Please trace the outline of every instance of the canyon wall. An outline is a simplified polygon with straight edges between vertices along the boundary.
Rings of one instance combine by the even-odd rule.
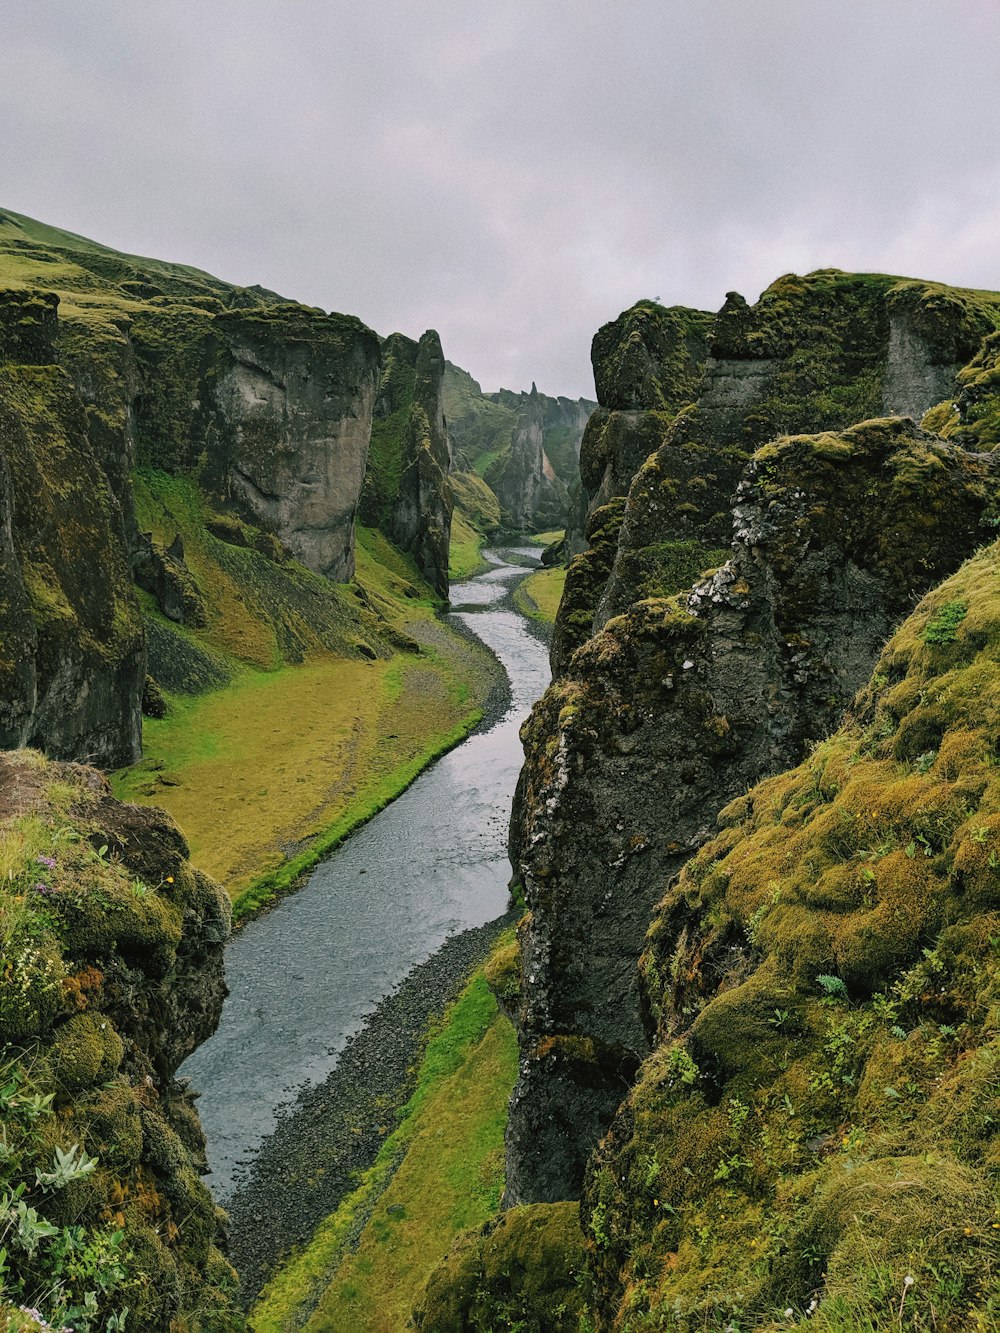
[[[584,452],[594,547],[571,564],[553,649],[557,678],[524,727],[526,758],[511,823],[511,854],[529,910],[521,931],[524,983],[520,1014],[521,1070],[508,1121],[507,1202],[563,1200],[578,1193],[585,1161],[647,1052],[636,967],[653,908],[669,879],[711,834],[718,810],[754,780],[792,764],[833,728],[894,625],[918,597],[961,563],[988,536],[997,492],[992,460],[922,431],[909,419],[880,417],[885,409],[930,409],[957,357],[972,356],[995,315],[996,305],[927,285],[828,272],[778,281],[753,309],[732,293],[712,327],[701,381],[687,342],[678,397],[696,396],[672,418],[634,402],[658,403],[664,395],[644,340],[661,321],[655,308],[626,313],[597,344],[599,391],[621,382],[624,423],[602,408],[587,430],[609,442],[603,451]],[[636,434],[661,443],[636,470],[625,498],[611,496],[642,449]],[[705,563],[722,567],[698,579]]]

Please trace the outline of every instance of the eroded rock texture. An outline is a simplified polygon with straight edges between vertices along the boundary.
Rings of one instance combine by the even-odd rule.
[[[18,338],[2,340],[7,360],[0,365],[0,737],[1,746],[39,745],[61,758],[86,758],[105,767],[133,762],[140,753],[139,703],[145,671],[142,630],[123,540],[124,518],[92,444],[85,409],[66,371],[56,364],[56,299],[13,292],[1,302],[4,315],[17,320]]]
[[[354,520],[366,467],[380,356],[375,336],[356,319],[278,306],[258,311],[225,313],[213,322],[223,349],[212,392],[220,421],[218,470],[231,496],[241,501],[252,520],[274,533],[303,565],[340,583],[354,574]]]
[[[14,271],[43,278],[56,260],[65,298],[24,287],[0,295],[0,745],[37,745],[55,757],[84,759],[108,768],[132,763],[140,756],[140,702],[146,671],[144,634],[133,577],[168,619],[196,628],[206,625],[205,594],[186,562],[179,526],[156,541],[137,524],[134,479],[137,467],[195,484],[218,521],[238,526],[239,516],[256,526],[281,562],[292,556],[309,570],[342,582],[354,573],[354,519],[365,471],[380,362],[378,338],[358,320],[289,303],[264,290],[235,288],[194,270],[126,257],[72,237],[70,247],[32,239],[30,220],[5,217],[3,243]],[[414,484],[417,505],[426,502],[426,489]]]

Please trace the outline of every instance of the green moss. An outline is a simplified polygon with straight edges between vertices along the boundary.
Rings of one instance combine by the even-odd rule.
[[[182,1140],[178,1127],[190,1122],[190,1102],[167,1074],[179,1058],[171,1011],[181,1002],[193,1007],[205,998],[183,952],[181,922],[199,928],[199,950],[216,947],[215,960],[203,952],[204,967],[218,966],[229,919],[219,889],[190,870],[177,829],[164,817],[115,806],[98,774],[79,765],[55,766],[29,751],[3,756],[1,784],[6,802],[0,826],[0,1142],[0,1196],[13,1191],[54,1226],[70,1230],[33,1248],[6,1234],[4,1293],[27,1295],[59,1327],[66,1321],[96,1329],[127,1307],[128,1319],[143,1329],[202,1328],[234,1333],[243,1323],[231,1301],[236,1277],[217,1247],[221,1238],[215,1207],[196,1170],[197,1133]],[[96,1166],[52,1190],[38,1173],[51,1172],[56,1150],[95,1156]],[[93,1291],[93,1312],[70,1312]],[[185,1016],[193,1034],[204,1020]]]
[[[999,784],[995,759],[1000,701],[1000,579],[996,546],[977,555],[922,602],[889,643],[845,725],[797,768],[761,783],[722,812],[723,831],[694,857],[668,892],[650,932],[641,971],[659,1042],[591,1165],[584,1208],[600,1319],[636,1329],[655,1328],[667,1316],[690,1328],[733,1321],[742,1328],[884,1329],[901,1326],[990,1328],[999,1316],[995,1282],[1000,1214],[996,1063],[1000,1055]],[[965,610],[947,643],[928,642],[927,629],[957,605]]]
[[[577,1203],[555,1203],[514,1207],[476,1233],[464,1235],[432,1274],[414,1322],[416,1327],[443,1333],[462,1333],[476,1329],[486,1333],[515,1330],[519,1333],[571,1333],[579,1328],[585,1305],[580,1281],[584,1268],[583,1240],[579,1226],[579,1212]]]
[[[612,410],[642,409],[672,413],[694,399],[708,352],[708,336],[715,319],[710,313],[682,307],[665,307],[647,299],[636,304],[611,323],[602,327],[593,339],[592,355],[598,398],[601,405]]]

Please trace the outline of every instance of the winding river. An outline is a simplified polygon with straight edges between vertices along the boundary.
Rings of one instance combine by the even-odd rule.
[[[464,623],[498,656],[510,679],[511,703],[502,719],[488,730],[477,732],[426,770],[409,789],[314,868],[303,887],[236,935],[226,951],[229,992],[218,1031],[187,1060],[180,1071],[201,1092],[198,1108],[207,1139],[211,1189],[221,1201],[230,1197],[262,1142],[275,1127],[279,1108],[331,1073],[346,1042],[415,965],[431,957],[450,935],[498,918],[506,907],[510,867],[506,853],[506,834],[512,796],[522,758],[518,727],[550,679],[546,650],[510,601],[511,588],[539,558],[537,547],[484,552],[492,567],[484,574],[452,587],[450,616]]]

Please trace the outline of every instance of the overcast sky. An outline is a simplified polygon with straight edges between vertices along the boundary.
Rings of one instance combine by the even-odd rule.
[[[370,0],[7,0],[0,21],[0,204],[128,251],[190,263],[237,283],[260,283],[305,302],[357,314],[381,333],[438,328],[447,354],[489,388],[538,386],[549,393],[592,396],[589,343],[598,326],[643,296],[715,310],[731,288],[753,299],[776,275],[826,266],[882,270],[981,287],[1000,288],[1000,0]]]

